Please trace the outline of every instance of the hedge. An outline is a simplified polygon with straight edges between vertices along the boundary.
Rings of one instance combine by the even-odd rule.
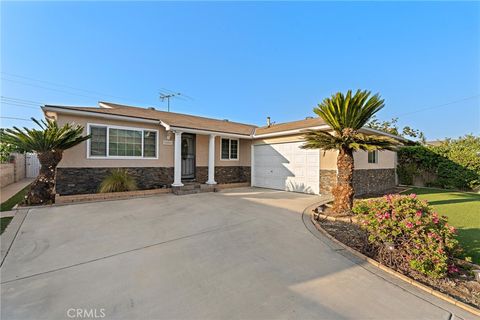
[[[480,151],[480,138],[472,135],[467,135],[458,139],[449,139],[437,146],[427,146],[419,145],[402,147],[398,152],[398,162],[397,173],[401,184],[413,185],[416,179],[421,179],[426,186],[438,187],[449,189],[475,190],[480,188],[480,156],[476,154]]]

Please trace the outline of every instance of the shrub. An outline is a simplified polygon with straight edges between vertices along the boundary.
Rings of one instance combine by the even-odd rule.
[[[400,265],[408,267],[432,278],[440,278],[446,276],[447,272],[452,269],[452,258],[459,253],[458,241],[454,238],[455,234],[455,228],[448,225],[446,217],[441,217],[430,207],[426,201],[419,200],[415,195],[388,195],[382,198],[360,201],[355,204],[353,211],[357,215],[360,226],[367,231],[369,242],[379,248],[385,248],[394,253],[396,260],[401,260]]]
[[[8,163],[10,160],[11,153],[18,151],[18,147],[17,149],[14,145],[2,142],[0,142],[0,163]]]
[[[136,190],[137,188],[136,182],[134,178],[130,175],[126,169],[114,169],[102,182],[99,189],[99,193],[119,192]]]
[[[467,190],[476,189],[480,187],[480,157],[477,156],[477,152],[480,151],[480,138],[472,135],[467,135],[458,139],[448,139],[438,146],[409,146],[403,147],[398,150],[398,162],[397,173],[401,184],[414,184],[414,177],[420,177],[424,182],[426,186]]]

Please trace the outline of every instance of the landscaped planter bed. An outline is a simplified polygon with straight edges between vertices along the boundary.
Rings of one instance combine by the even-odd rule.
[[[410,278],[467,304],[479,308],[480,306],[480,283],[475,280],[473,275],[468,271],[472,265],[466,262],[459,262],[462,266],[459,270],[459,274],[442,279],[433,279],[412,270],[401,270],[394,267],[394,260],[391,265],[387,266],[400,273]],[[321,228],[331,236],[347,246],[376,261],[385,260],[380,258],[381,251],[376,248],[368,242],[367,232],[360,228],[357,224],[345,221],[348,219],[325,219],[328,215],[328,210],[322,214],[315,220],[317,227]]]
[[[86,194],[70,195],[62,196],[57,194],[55,198],[55,203],[58,204],[72,203],[76,202],[91,201],[111,200],[118,199],[125,199],[135,197],[141,197],[155,195],[159,194],[172,193],[171,188],[165,188],[161,189],[139,190],[134,191],[120,192],[104,193]]]
[[[68,195],[61,196],[57,194],[55,198],[55,204],[63,204],[79,202],[110,200],[126,199],[130,198],[139,197],[153,196],[154,195],[172,193],[172,188],[163,188],[159,189],[140,190],[123,192],[101,193],[88,194]],[[225,189],[246,187],[250,187],[250,183],[239,183],[219,184],[214,186],[214,192],[219,191]]]

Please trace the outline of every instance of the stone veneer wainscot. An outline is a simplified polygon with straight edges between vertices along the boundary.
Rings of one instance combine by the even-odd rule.
[[[57,168],[55,192],[61,195],[86,194],[96,193],[103,179],[113,170],[118,168],[69,168],[61,167]],[[135,179],[140,190],[170,187],[173,182],[174,171],[173,167],[129,167],[120,169],[126,169]],[[217,183],[222,184],[246,182],[250,182],[250,166],[229,166],[227,167],[215,167],[215,179]],[[208,167],[196,167],[196,181],[200,183],[205,183],[208,178]]]

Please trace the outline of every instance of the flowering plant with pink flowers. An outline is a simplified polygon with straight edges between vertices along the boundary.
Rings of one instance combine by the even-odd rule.
[[[460,249],[455,236],[455,228],[448,225],[446,217],[438,215],[426,201],[418,199],[415,194],[409,195],[388,195],[382,198],[366,200],[356,202],[353,211],[356,216],[361,227],[368,232],[368,242],[380,248],[387,247],[396,254],[396,260],[400,259],[413,269],[430,277],[437,278],[444,277],[453,270],[452,258],[458,254]]]

